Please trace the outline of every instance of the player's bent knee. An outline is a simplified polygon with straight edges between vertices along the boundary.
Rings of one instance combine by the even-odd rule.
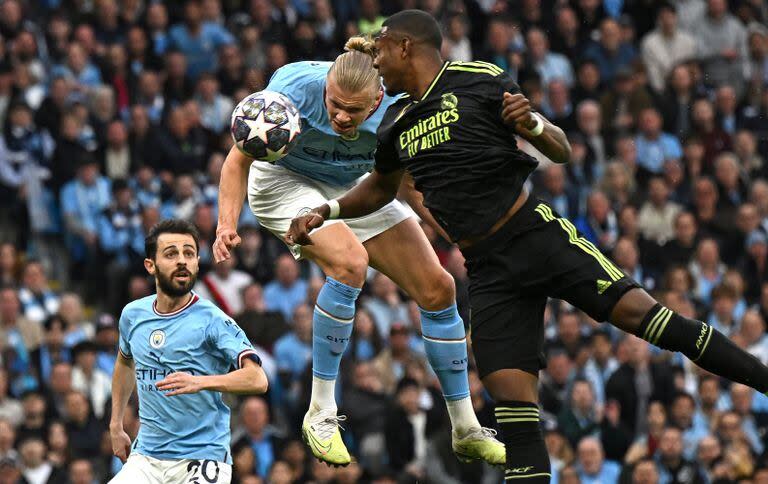
[[[367,253],[360,243],[346,250],[338,251],[332,259],[327,261],[324,268],[326,275],[344,284],[356,287],[361,287],[364,281],[369,261]]]
[[[421,308],[430,311],[434,311],[446,308],[455,302],[455,283],[453,278],[446,270],[442,270],[434,277],[430,278],[428,282],[419,292],[419,294],[413,296]]]

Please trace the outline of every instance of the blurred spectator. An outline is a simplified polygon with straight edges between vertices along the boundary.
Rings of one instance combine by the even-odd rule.
[[[538,193],[539,197],[551,204],[559,214],[567,218],[574,218],[579,212],[579,204],[578,195],[571,188],[566,178],[566,171],[561,165],[555,164],[551,164],[542,169],[542,188]]]
[[[647,407],[647,419],[648,425],[646,433],[641,433],[632,444],[625,455],[625,462],[630,465],[635,463],[644,459],[652,458],[656,454],[658,446],[665,428],[667,428],[667,414],[666,407],[660,401],[650,401]]]
[[[711,239],[703,239],[699,243],[689,269],[695,279],[696,296],[706,303],[710,303],[710,296],[713,288],[720,283],[725,272],[725,267],[720,260],[719,249],[715,240]]]
[[[571,386],[571,392],[569,404],[561,412],[558,417],[558,427],[568,439],[572,445],[577,445],[580,440],[587,436],[597,434],[599,430],[601,416],[595,408],[595,402],[594,393],[588,381],[584,380],[575,380]]]
[[[0,348],[14,347],[19,344],[23,345],[27,350],[31,350],[37,347],[41,343],[42,337],[42,329],[39,323],[30,320],[21,314],[21,305],[16,291],[9,287],[0,288]]]
[[[672,375],[668,367],[664,364],[651,362],[648,343],[632,335],[627,335],[623,342],[627,352],[627,361],[620,366],[611,376],[606,385],[606,398],[615,400],[619,403],[621,415],[621,422],[635,433],[643,433],[647,427],[646,413],[650,400],[660,400],[666,403],[671,400],[673,385]]]
[[[539,398],[543,410],[555,416],[559,414],[567,403],[567,392],[568,386],[573,377],[573,363],[564,350],[557,348],[551,348],[547,354],[547,362],[545,370],[541,375],[539,386]]]
[[[443,42],[443,46],[442,50],[446,59],[453,61],[473,61],[471,44],[467,35],[467,26],[464,18],[457,14],[450,17],[447,22],[446,34]]]
[[[176,178],[173,197],[165,202],[160,209],[160,214],[162,218],[174,218],[188,220],[192,220],[195,208],[200,201],[201,195],[197,186],[195,185],[194,180],[191,175],[181,175]]]
[[[397,322],[392,324],[388,332],[389,336],[388,346],[380,352],[372,362],[373,366],[378,377],[381,381],[385,392],[391,395],[395,390],[398,381],[406,376],[406,371],[409,364],[416,362],[425,365],[425,360],[424,356],[414,352],[410,344],[411,330],[403,323]]]
[[[59,296],[49,288],[48,282],[42,265],[39,261],[31,260],[25,264],[23,271],[22,284],[18,293],[21,304],[24,317],[35,323],[40,323],[44,320],[58,311],[59,307]]]
[[[276,460],[283,445],[283,440],[276,434],[276,430],[270,425],[270,415],[267,405],[263,399],[251,396],[245,399],[241,405],[240,412],[241,427],[242,431],[235,441],[241,438],[249,443],[255,454],[255,474],[262,477],[266,477],[272,464]]]
[[[576,129],[576,125],[574,109],[570,99],[570,91],[565,81],[556,77],[550,81],[546,87],[547,95],[542,109],[544,113],[549,121],[558,125],[565,132],[571,132]]]
[[[199,131],[195,130],[187,111],[184,106],[178,106],[171,109],[166,122],[166,129],[161,132],[158,138],[158,145],[160,164],[157,168],[161,170],[167,170],[177,175],[190,173],[201,169],[204,163],[205,149],[205,141]]]
[[[651,87],[658,93],[663,93],[666,85],[666,81],[673,68],[681,62],[693,59],[697,53],[697,46],[696,39],[687,32],[678,28],[678,17],[674,5],[670,3],[663,3],[658,7],[657,27],[653,32],[649,33],[642,39],[641,48],[642,57],[648,74]]]
[[[704,147],[704,171],[711,172],[716,156],[722,152],[730,149],[732,144],[730,136],[722,129],[717,125],[713,106],[707,99],[698,99],[693,103],[692,110],[692,126],[694,130],[703,143]],[[722,0],[711,0],[717,2]]]
[[[51,482],[60,482],[65,479],[63,471],[53,466],[46,458],[46,445],[42,439],[32,437],[23,440],[19,446],[20,451],[22,475],[25,481],[30,484],[43,484]]]
[[[599,104],[592,100],[586,100],[577,105],[576,114],[577,128],[582,137],[582,143],[586,149],[585,160],[577,165],[569,164],[567,168],[572,179],[582,185],[591,184],[594,179],[599,177],[608,158],[608,142],[602,134],[603,127]],[[583,173],[576,173],[576,170],[583,170]]]
[[[78,459],[71,462],[69,466],[69,482],[72,484],[94,484],[95,480],[93,466],[90,460],[84,459]]]
[[[300,304],[295,308],[293,317],[291,321],[291,331],[276,340],[274,346],[274,355],[279,365],[278,369],[286,385],[289,389],[294,386],[300,381],[301,376],[310,365],[312,360],[312,320],[313,314],[311,308],[305,304]],[[291,391],[295,393],[299,389],[292,388]]]
[[[64,77],[76,91],[81,91],[98,86],[102,82],[100,73],[98,69],[91,61],[89,54],[81,43],[77,42],[71,42],[68,47],[65,63],[54,66],[51,73],[52,77]]]
[[[596,484],[606,482],[617,482],[621,468],[617,463],[605,460],[602,446],[599,440],[593,437],[586,437],[579,442],[578,449],[578,466],[577,466],[580,482],[583,484]]]
[[[602,82],[597,64],[592,60],[586,59],[578,63],[576,75],[576,85],[572,91],[572,96],[575,104],[578,105],[585,100],[589,100],[598,101],[602,93],[600,87]]]
[[[71,442],[70,447],[73,458],[93,458],[99,456],[102,430],[94,417],[87,398],[83,393],[73,390],[66,393],[64,397],[65,405],[65,425]]]
[[[263,348],[271,349],[276,340],[289,331],[282,314],[278,311],[267,310],[263,295],[263,289],[259,284],[254,283],[247,286],[242,290],[243,306],[243,311],[235,318],[250,340]]]
[[[64,323],[64,345],[70,348],[81,342],[92,338],[93,334],[93,325],[84,318],[82,301],[79,295],[75,293],[65,293],[61,295],[61,301],[58,314]]]
[[[195,287],[195,291],[203,297],[212,301],[230,316],[238,315],[243,309],[243,300],[242,293],[245,288],[253,282],[250,275],[234,268],[237,263],[234,253],[230,258],[213,265],[212,270],[200,278]]]
[[[611,83],[619,69],[623,67],[629,67],[637,56],[637,52],[634,46],[628,43],[622,42],[621,36],[620,27],[617,21],[610,18],[606,18],[600,22],[600,31],[599,42],[594,42],[585,49],[584,56],[594,60],[599,67],[601,79],[605,82]]]
[[[398,382],[395,396],[396,400],[394,404],[390,409],[386,418],[385,434],[387,451],[391,468],[409,479],[424,479],[425,471],[428,429],[433,428],[434,423],[427,420],[430,415],[419,407],[419,385],[413,380],[406,378]]]
[[[381,273],[376,273],[372,282],[372,297],[367,300],[363,307],[371,314],[376,324],[381,335],[388,335],[391,326],[397,322],[404,323],[408,321],[407,310],[400,297],[397,286],[385,275]]]
[[[669,200],[669,189],[665,180],[660,177],[654,177],[650,179],[648,186],[648,200],[641,208],[638,215],[638,225],[644,237],[660,245],[664,245],[668,241],[674,238],[674,221],[681,210],[680,206]]]
[[[219,133],[229,128],[229,123],[233,107],[231,99],[219,92],[219,82],[213,74],[202,74],[198,80],[197,91],[197,100],[201,107],[202,121],[202,125],[207,129],[215,133]]]
[[[97,360],[97,348],[96,344],[89,341],[84,341],[74,346],[72,350],[74,365],[72,369],[72,387],[87,397],[89,401],[94,414],[97,419],[102,419],[105,414],[106,404],[111,395],[111,380],[110,375],[104,372],[96,366]]]
[[[694,91],[692,75],[688,66],[684,64],[679,64],[671,68],[670,75],[666,78],[665,89],[660,108],[663,115],[664,124],[663,129],[673,135],[680,139],[688,134],[691,128],[691,104],[694,99]]]
[[[602,251],[611,251],[617,241],[619,234],[618,220],[615,212],[611,209],[609,201],[605,194],[596,190],[591,192],[587,199],[586,210],[586,215],[576,219],[575,226],[584,236],[588,240],[599,247]]]
[[[670,159],[679,159],[683,156],[682,147],[679,141],[675,136],[662,132],[662,119],[658,111],[653,108],[643,109],[639,116],[639,133],[635,141],[637,148],[639,165],[644,169],[653,174],[661,174],[664,162]]]
[[[659,443],[658,466],[660,473],[660,478],[666,482],[675,482],[698,483],[702,484],[706,482],[697,465],[689,460],[683,457],[683,441],[680,430],[673,427],[669,427],[664,430]]]
[[[628,68],[621,68],[617,72],[611,89],[600,97],[601,114],[606,127],[618,133],[628,132],[633,129],[642,110],[649,108],[653,105],[651,95],[634,78],[632,71]]]
[[[538,28],[532,28],[527,31],[526,38],[529,59],[531,66],[538,74],[545,89],[550,82],[557,79],[563,81],[568,89],[574,84],[574,75],[569,61],[564,55],[552,52],[550,50],[549,40],[544,31]]]
[[[705,77],[710,85],[719,85],[727,82],[734,83],[734,87],[740,92],[747,65],[748,56],[746,28],[727,10],[728,6],[726,0],[708,0],[706,14],[694,25],[692,30],[697,39],[698,55],[703,64]]]
[[[169,46],[180,50],[188,58],[187,74],[194,79],[204,72],[214,72],[217,64],[217,51],[219,47],[234,42],[234,39],[230,33],[217,24],[203,19],[202,4],[201,0],[187,0],[184,4],[184,22],[173,26],[168,33]]]
[[[289,254],[282,254],[277,259],[275,266],[275,280],[271,282],[264,287],[264,301],[268,310],[280,311],[287,320],[291,319],[295,307],[304,302],[307,294],[307,282],[299,277],[299,267],[297,261]]]

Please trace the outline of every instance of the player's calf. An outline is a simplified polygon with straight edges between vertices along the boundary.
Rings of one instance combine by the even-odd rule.
[[[495,411],[496,419],[500,429],[502,440],[506,447],[506,464],[505,477],[506,481],[521,479],[527,484],[545,484],[550,482],[551,474],[549,456],[540,427],[539,408],[535,403],[518,401],[500,401],[496,406]]]
[[[704,369],[733,381],[753,387],[762,393],[768,392],[768,368],[755,357],[738,347],[723,334],[707,323],[686,318],[657,303],[646,315],[636,332],[637,336],[663,349],[680,352]]]

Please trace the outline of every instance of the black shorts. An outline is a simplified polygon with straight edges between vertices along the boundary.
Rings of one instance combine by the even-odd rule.
[[[520,369],[536,375],[545,365],[543,320],[547,297],[565,300],[599,322],[607,320],[613,308],[625,292],[640,285],[618,268],[591,243],[579,234],[571,222],[562,218],[546,203],[531,196],[505,226],[491,236],[463,250],[470,280],[469,291],[471,310],[471,342],[481,378],[498,369]]]

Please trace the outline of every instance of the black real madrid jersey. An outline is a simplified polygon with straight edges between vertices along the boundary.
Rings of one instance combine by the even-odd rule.
[[[520,93],[520,87],[496,65],[480,62],[446,62],[420,100],[405,97],[389,107],[379,128],[375,166],[378,171],[385,174],[406,167],[414,178],[416,187],[424,196],[424,204],[454,241],[486,234],[517,200],[525,181],[538,162],[518,148],[513,129],[501,120],[503,92]]]

